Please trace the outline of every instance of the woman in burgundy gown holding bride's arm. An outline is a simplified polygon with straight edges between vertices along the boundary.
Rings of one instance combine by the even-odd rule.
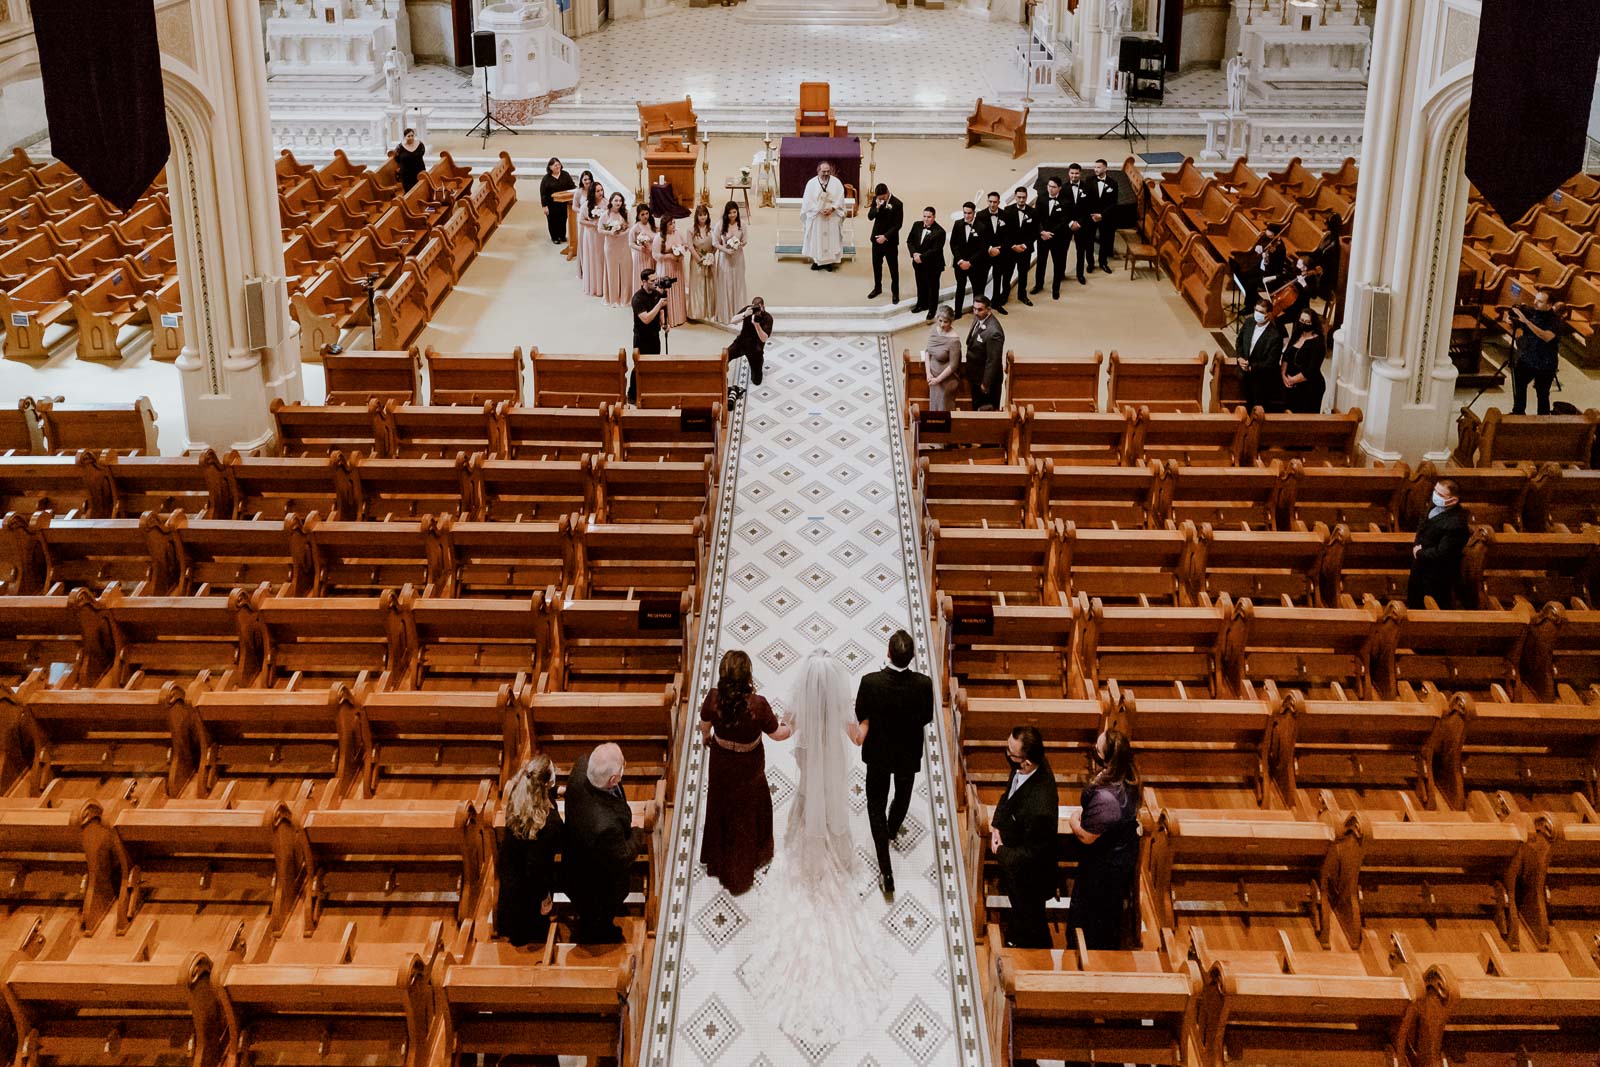
[[[778,742],[791,736],[791,727],[778,722],[767,700],[754,692],[749,656],[734,649],[721,658],[719,684],[706,695],[700,710],[699,732],[710,747],[704,830],[700,860],[731,895],[742,895],[753,886],[756,871],[773,860],[774,851],[772,795],[766,778],[762,734]]]

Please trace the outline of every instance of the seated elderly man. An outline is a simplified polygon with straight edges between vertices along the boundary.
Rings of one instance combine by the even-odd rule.
[[[630,870],[641,846],[631,823],[631,810],[621,787],[625,764],[621,748],[606,742],[574,762],[565,793],[567,834],[563,867],[567,893],[577,914],[576,941],[592,944],[621,942],[624,936],[615,921],[628,895]]]

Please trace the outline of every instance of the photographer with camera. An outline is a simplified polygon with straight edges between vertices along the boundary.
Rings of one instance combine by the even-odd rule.
[[[1530,295],[1525,288],[1523,303],[1512,306],[1508,314],[1514,341],[1514,353],[1512,394],[1513,402],[1512,415],[1526,414],[1528,385],[1534,386],[1538,415],[1551,414],[1550,394],[1559,366],[1559,335],[1560,318],[1547,290],[1538,288]]]
[[[732,321],[739,325],[739,333],[727,350],[729,362],[742,357],[748,360],[751,373],[750,380],[753,385],[760,385],[762,381],[764,360],[764,349],[773,329],[773,319],[765,310],[764,298],[757,296],[752,298],[751,302],[735,314]],[[730,402],[740,400],[746,392],[742,387],[730,386],[728,392]]]
[[[678,279],[672,278],[658,278],[654,269],[646,267],[640,273],[640,287],[631,299],[633,347],[637,354],[660,354],[662,350],[662,336],[664,327],[670,331],[670,325],[665,322],[665,313],[668,303],[667,292]],[[627,389],[627,401],[636,402],[636,371],[630,373]]]

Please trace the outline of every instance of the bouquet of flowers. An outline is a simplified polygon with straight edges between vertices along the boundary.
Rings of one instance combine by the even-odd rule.
[[[614,217],[608,218],[601,222],[599,227],[602,232],[608,235],[614,235],[620,233],[625,227],[625,221]]]
[[[643,230],[636,234],[634,238],[634,244],[641,249],[647,248],[651,244],[653,237],[649,230]]]
[[[724,242],[727,249],[731,252],[738,251],[742,246],[742,241],[739,236],[735,235],[726,238]]]
[[[715,264],[715,253],[708,251],[699,258],[702,265],[709,268]]]
[[[751,175],[751,170],[750,166],[742,166],[740,169],[740,177],[741,183],[748,183]]]

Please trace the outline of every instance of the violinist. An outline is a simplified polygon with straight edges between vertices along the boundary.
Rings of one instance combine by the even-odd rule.
[[[1304,311],[1309,310],[1310,301],[1315,296],[1320,295],[1322,268],[1309,253],[1302,253],[1296,256],[1292,280],[1288,283],[1292,287],[1293,299],[1288,304],[1286,321],[1294,322]]]
[[[1263,293],[1272,293],[1281,286],[1287,273],[1287,258],[1281,234],[1282,228],[1280,224],[1271,224],[1263,231],[1255,245],[1248,254],[1249,265],[1244,276],[1246,288],[1244,293],[1246,306],[1253,306],[1257,298]]]

